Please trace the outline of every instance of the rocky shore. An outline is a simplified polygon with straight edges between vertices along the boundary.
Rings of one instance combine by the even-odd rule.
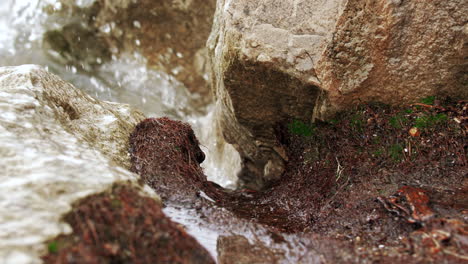
[[[200,165],[206,158],[190,125],[165,118],[143,119],[143,115],[127,106],[97,101],[51,74],[35,66],[2,68],[2,90],[5,100],[14,100],[15,104],[3,104],[11,111],[23,111],[21,115],[2,115],[2,127],[16,136],[29,135],[24,149],[41,147],[41,159],[56,160],[50,165],[26,172],[5,160],[10,172],[4,180],[14,187],[17,180],[13,171],[35,179],[35,185],[25,182],[23,186],[32,186],[49,190],[41,199],[47,204],[73,203],[72,211],[63,216],[70,206],[63,204],[63,210],[54,215],[44,215],[35,223],[18,221],[25,232],[35,233],[43,244],[23,244],[24,252],[14,242],[15,233],[4,232],[3,260],[34,259],[34,254],[49,251],[41,258],[47,263],[97,263],[117,261],[140,263],[164,261],[175,263],[214,263],[212,256],[193,238],[164,215],[162,208],[167,207],[193,211],[203,227],[218,230],[217,261],[221,263],[363,263],[404,261],[408,263],[462,263],[466,261],[467,165],[466,144],[468,103],[464,101],[430,97],[404,107],[393,107],[381,104],[366,104],[338,114],[328,121],[309,124],[293,119],[285,123],[279,123],[275,129],[278,142],[286,151],[285,173],[265,190],[258,191],[249,189],[229,190],[207,180]],[[62,147],[77,148],[78,143],[85,148],[73,160]],[[45,221],[57,226],[38,235],[34,230]],[[22,214],[34,212],[38,200],[30,201],[31,211],[26,208],[11,216],[21,218]],[[39,175],[58,178],[53,190],[47,177],[43,179],[46,186],[40,187]],[[16,159],[27,156],[29,152],[10,156]],[[52,142],[49,134],[52,129],[56,133]],[[114,175],[104,181],[103,175]],[[126,172],[126,167],[138,175]],[[113,133],[102,133],[102,128]],[[21,200],[13,200],[12,206]]]

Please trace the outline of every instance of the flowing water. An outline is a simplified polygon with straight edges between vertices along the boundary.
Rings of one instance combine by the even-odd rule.
[[[147,68],[145,58],[138,53],[126,54],[114,58],[94,71],[88,72],[81,70],[74,66],[64,64],[54,57],[54,52],[46,49],[43,45],[42,37],[46,30],[58,28],[66,22],[66,18],[56,18],[52,19],[43,11],[45,6],[52,6],[59,11],[61,7],[60,1],[51,0],[1,0],[0,5],[0,66],[13,66],[27,64],[35,64],[40,65],[94,97],[103,100],[130,104],[142,111],[148,116],[160,117],[165,116],[190,123],[194,129],[200,141],[207,158],[203,164],[204,169],[208,179],[226,187],[233,186],[239,166],[239,157],[232,147],[222,142],[217,142],[213,120],[213,105],[206,105],[200,106],[197,102],[199,95],[190,93],[182,84],[166,73],[153,70]],[[217,232],[201,229],[190,223],[196,219],[188,213],[175,208],[165,208],[166,213],[176,221],[180,222],[208,248],[215,255]],[[37,190],[32,184],[22,187],[26,197],[29,191],[32,198]],[[40,187],[43,181],[45,187],[50,177],[42,177],[38,174],[35,180]],[[12,256],[16,263],[30,263],[25,256]],[[40,214],[40,210],[35,212],[23,212],[31,220],[28,224],[34,224],[34,214]],[[0,210],[0,219],[9,219],[8,210]],[[0,193],[8,193],[9,187],[4,184],[0,183]],[[76,0],[77,4],[83,6],[88,5],[93,1],[87,0]],[[18,199],[16,196],[3,195],[0,199]],[[24,162],[25,169],[35,163]],[[41,210],[57,210],[52,206]],[[18,150],[25,146],[12,146]],[[19,228],[11,224],[11,229]],[[70,180],[69,185],[76,184]]]
[[[236,174],[239,168],[239,157],[233,148],[224,143],[221,148],[216,140],[213,116],[214,105],[198,105],[200,94],[190,94],[184,85],[168,74],[147,68],[145,58],[138,53],[124,54],[118,57],[113,57],[112,61],[104,64],[96,70],[88,72],[81,71],[72,65],[62,64],[52,56],[54,52],[43,47],[43,35],[46,30],[60,28],[67,20],[62,21],[58,18],[52,19],[43,11],[43,7],[51,5],[58,9],[62,6],[58,0],[1,0],[0,5],[0,66],[13,66],[27,64],[37,64],[42,66],[98,99],[103,100],[130,104],[143,112],[149,117],[158,117],[165,116],[190,123],[193,127],[207,155],[207,160],[202,164],[209,179],[223,186],[232,186],[236,179]],[[77,4],[83,6],[89,5],[93,0],[77,0]]]

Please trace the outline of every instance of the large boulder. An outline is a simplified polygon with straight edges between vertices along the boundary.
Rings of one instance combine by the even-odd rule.
[[[316,70],[323,89],[328,91],[329,97],[321,103],[325,106],[317,114],[327,115],[335,109],[343,109],[357,102],[377,101],[394,105],[414,102],[421,98],[435,95],[468,98],[468,76],[467,72],[468,40],[468,25],[465,20],[468,9],[468,3],[462,0],[446,1],[410,1],[394,0],[364,1],[348,0],[333,32],[333,36],[317,63]]]
[[[417,2],[413,1],[361,0],[298,0],[294,1],[266,0],[253,1],[243,0],[219,0],[217,6],[212,33],[208,41],[212,70],[213,89],[217,104],[217,119],[227,142],[233,144],[240,153],[243,160],[243,170],[239,176],[242,184],[252,187],[262,187],[269,181],[280,177],[286,158],[283,150],[279,145],[275,132],[277,124],[296,120],[308,122],[315,118],[325,119],[337,111],[351,107],[357,102],[377,101],[393,104],[413,102],[419,98],[431,95],[448,95],[466,98],[468,94],[466,69],[467,39],[468,30],[464,16],[468,11],[468,6],[465,1],[459,0],[442,2],[438,1]]]
[[[0,209],[0,263],[39,263],[39,256],[46,252],[45,241],[62,233],[70,233],[70,227],[61,221],[61,216],[71,209],[71,203],[87,195],[103,191],[117,181],[137,182],[138,176],[129,172],[128,137],[136,124],[144,118],[142,114],[126,105],[100,101],[91,97],[38,66],[28,65],[24,66],[0,68]]]

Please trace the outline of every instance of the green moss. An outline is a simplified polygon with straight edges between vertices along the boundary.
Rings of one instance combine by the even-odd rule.
[[[114,199],[112,199],[111,202],[111,206],[115,209],[121,208],[122,205],[120,200],[116,198]]]
[[[448,119],[447,115],[440,113],[439,114],[433,115],[426,115],[419,117],[415,120],[415,127],[420,128],[429,128],[444,122],[448,120]]]
[[[350,117],[350,126],[354,129],[360,132],[363,130],[364,120],[362,113],[359,112],[354,114]]]
[[[400,113],[395,116],[391,118],[390,119],[390,125],[394,128],[400,129],[401,128],[407,124],[408,120],[407,118],[403,116],[404,115]]]
[[[379,150],[376,150],[373,152],[372,153],[373,156],[376,157],[382,157],[384,153],[385,152],[381,149],[377,149]]]
[[[56,241],[51,241],[53,242],[49,242],[48,245],[48,249],[49,253],[54,253],[54,254],[58,252],[58,242]]]
[[[332,119],[328,122],[331,123],[333,125],[335,125],[339,123],[340,122],[336,119]]]
[[[394,144],[390,145],[389,150],[389,155],[394,161],[398,162],[402,160],[403,158],[403,153],[404,147],[400,144],[396,143],[398,144]]]
[[[372,140],[372,144],[375,145],[380,145],[382,140],[381,139],[379,136],[375,136],[377,137],[373,137]]]
[[[421,99],[421,103],[429,105],[433,105],[435,101],[435,96],[429,96]]]
[[[312,125],[308,125],[298,120],[296,120],[294,121],[288,125],[289,132],[295,135],[306,136],[304,137],[309,137],[313,135],[315,131],[315,127]]]

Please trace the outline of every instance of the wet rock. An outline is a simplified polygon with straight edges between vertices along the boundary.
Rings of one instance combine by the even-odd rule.
[[[194,200],[203,185],[207,181],[200,164],[205,158],[193,131],[188,124],[166,118],[150,118],[144,120],[136,126],[130,137],[130,150],[132,165],[131,170],[140,175],[144,181],[160,194],[163,199],[172,200],[182,202],[185,200],[189,201]]]
[[[404,186],[398,190],[396,194],[389,197],[390,198],[378,197],[378,199],[383,205],[385,209],[405,219],[410,223],[417,223],[422,224],[426,221],[434,217],[434,213],[429,206],[429,198],[426,194],[426,190],[420,188],[409,186]]]
[[[233,236],[219,236],[217,243],[218,259],[218,263],[223,264],[241,264],[254,263],[258,264],[265,263],[281,263],[282,259],[284,262],[284,252],[278,253],[271,249],[265,246],[262,242],[258,242],[252,245],[244,236],[235,235]]]
[[[50,241],[49,245],[55,245],[54,250],[42,258],[48,263],[194,263],[215,263],[210,255],[195,239],[185,232],[183,228],[166,217],[162,211],[161,204],[153,199],[142,196],[134,189],[127,186],[116,185],[109,191],[88,197],[74,204],[74,209],[63,218],[73,227],[73,234],[66,236],[62,236]]]
[[[88,49],[86,56],[96,59],[100,58],[104,61],[107,54],[111,53],[117,56],[122,53],[138,51],[147,59],[149,67],[166,72],[175,77],[193,92],[201,93],[206,102],[210,100],[209,83],[209,71],[207,55],[205,44],[211,29],[215,5],[215,0],[205,1],[201,0],[177,1],[168,0],[155,2],[150,0],[134,1],[130,0],[118,1],[96,0],[89,7],[81,8],[63,0],[62,10],[58,11],[62,16],[71,12],[75,14],[70,20],[71,22],[58,31],[49,31],[45,36],[55,50],[61,53],[67,48],[86,45],[86,41],[81,40],[82,45],[76,42],[82,32],[87,36],[91,33],[95,38],[92,42],[98,44]],[[69,43],[70,28],[76,27],[78,19],[78,25],[85,25],[85,29],[81,28],[76,32],[72,32],[75,43]],[[83,60],[82,51],[73,49],[72,56],[80,62]]]
[[[420,261],[425,262],[454,263],[464,263],[468,260],[468,256],[467,252],[468,248],[468,225],[464,222],[457,219],[449,219],[440,218],[429,221],[425,228],[411,233],[409,237],[408,243],[414,251],[415,255],[420,256]]]
[[[128,136],[136,123],[144,118],[142,114],[126,105],[100,101],[91,97],[38,66],[26,65],[25,66],[0,68],[0,166],[3,170],[0,174],[0,205],[2,212],[0,219],[0,263],[36,263],[39,255],[44,253],[46,240],[59,234],[70,232],[69,226],[60,221],[60,216],[70,210],[70,204],[78,199],[95,192],[101,192],[116,181],[136,181],[138,177],[123,168],[129,167],[128,144]]]
[[[208,42],[211,60],[213,89],[217,104],[217,116],[226,141],[234,145],[240,153],[243,160],[243,170],[239,176],[242,185],[256,189],[263,187],[266,183],[279,178],[284,170],[283,149],[277,141],[274,127],[279,123],[294,119],[307,123],[311,120],[315,104],[321,93],[320,85],[313,68],[331,33],[342,4],[337,1],[257,1],[235,0],[233,1],[219,1],[212,33]]]
[[[261,187],[265,183],[280,176],[284,161],[274,133],[274,124],[286,120],[297,120],[308,122],[313,118],[326,119],[338,110],[351,108],[356,102],[377,101],[393,104],[408,103],[429,95],[444,94],[462,98],[468,98],[466,82],[466,62],[467,38],[464,14],[468,12],[468,5],[462,0],[441,3],[437,2],[380,1],[366,2],[337,0],[333,1],[315,0],[284,1],[274,0],[251,1],[245,0],[223,0],[218,2],[213,30],[208,43],[211,60],[213,89],[217,104],[217,114],[224,137],[239,150],[244,161],[241,179],[248,186]]]
[[[44,35],[44,40],[50,47],[52,49],[57,52],[65,59],[66,63],[76,64],[80,64],[86,67],[92,67],[97,66],[110,60],[111,56],[110,48],[106,42],[102,34],[85,27],[80,23],[71,23],[58,30],[47,31]]]
[[[341,113],[333,123],[317,123],[311,136],[298,135],[290,131],[280,131],[289,157],[286,174],[270,188],[262,191],[254,191],[246,189],[227,190],[207,181],[198,168],[203,156],[199,154],[198,142],[189,139],[193,134],[188,125],[166,119],[147,119],[138,125],[131,137],[133,169],[164,198],[164,203],[176,217],[189,212],[188,222],[198,230],[206,227],[219,233],[218,247],[219,261],[229,263],[273,263],[277,262],[304,263],[424,263],[428,262],[447,263],[463,261],[466,255],[464,247],[466,230],[461,219],[466,219],[465,195],[466,157],[463,143],[466,137],[464,126],[456,121],[466,108],[466,102],[445,102],[439,107],[421,108],[417,106],[401,108],[376,104],[361,106],[357,110]],[[437,116],[442,110],[446,117],[444,121],[422,128],[421,137],[412,137],[407,132],[420,118]],[[394,193],[395,201],[390,208],[398,211],[405,221],[391,214],[375,200],[377,196],[386,197]],[[447,167],[447,161],[454,162]],[[398,146],[404,141],[404,147]]]

